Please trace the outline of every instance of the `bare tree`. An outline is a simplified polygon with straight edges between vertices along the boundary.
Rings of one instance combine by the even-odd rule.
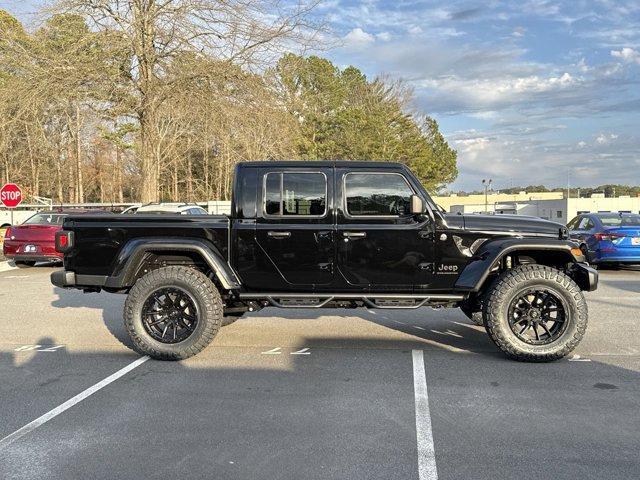
[[[127,75],[133,91],[134,102],[133,113],[140,125],[140,146],[141,196],[143,201],[158,200],[161,151],[158,144],[161,140],[157,135],[159,110],[172,92],[172,83],[182,83],[186,78],[168,77],[166,73],[174,59],[185,52],[191,52],[247,66],[258,65],[286,47],[306,44],[315,38],[319,28],[308,20],[310,12],[317,2],[296,3],[274,0],[61,0],[56,5],[57,11],[78,13],[90,19],[91,27],[120,34],[130,50],[130,62]]]

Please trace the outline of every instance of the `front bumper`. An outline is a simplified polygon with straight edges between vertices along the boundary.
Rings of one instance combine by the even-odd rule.
[[[597,289],[598,283],[598,272],[593,268],[584,264],[575,264],[572,276],[574,280],[583,291],[593,291]]]

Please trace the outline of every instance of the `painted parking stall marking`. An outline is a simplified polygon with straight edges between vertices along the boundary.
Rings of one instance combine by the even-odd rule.
[[[261,354],[266,355],[278,355],[283,354],[282,347],[276,347],[269,350],[261,352]],[[311,355],[311,349],[307,347],[288,353],[291,355]]]
[[[25,345],[15,348],[14,351],[19,352],[26,351],[49,352],[54,352],[60,349],[64,348],[65,345],[54,345],[52,346],[40,345],[34,344],[36,345]]]
[[[438,476],[435,458],[435,452],[429,406],[423,350],[412,350],[415,403],[416,429],[417,437],[418,463],[419,480],[437,480]]]
[[[92,395],[106,386],[125,375],[148,360],[151,357],[145,356],[137,359],[133,362],[80,393],[53,409],[0,440],[0,452],[12,443],[64,412],[78,403]]]

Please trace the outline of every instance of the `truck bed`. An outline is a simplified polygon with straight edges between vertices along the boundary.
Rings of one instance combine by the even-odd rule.
[[[65,269],[82,275],[111,275],[122,256],[128,255],[124,247],[137,239],[159,237],[166,241],[173,239],[199,239],[205,242],[224,259],[228,259],[229,251],[229,218],[221,215],[178,215],[150,214],[122,215],[116,214],[106,215],[95,215],[71,216],[64,221],[64,229],[73,231],[76,239],[75,247],[65,255]]]

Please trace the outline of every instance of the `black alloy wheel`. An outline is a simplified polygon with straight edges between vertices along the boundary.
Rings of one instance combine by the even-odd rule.
[[[550,289],[541,289],[529,288],[516,295],[509,306],[509,325],[513,333],[522,341],[531,345],[543,345],[551,343],[561,337],[566,328],[566,309],[561,296]]]
[[[142,310],[142,322],[145,330],[151,337],[160,342],[170,344],[182,342],[191,336],[197,326],[199,317],[196,302],[186,291],[176,287],[165,287],[152,292],[144,303]]]

